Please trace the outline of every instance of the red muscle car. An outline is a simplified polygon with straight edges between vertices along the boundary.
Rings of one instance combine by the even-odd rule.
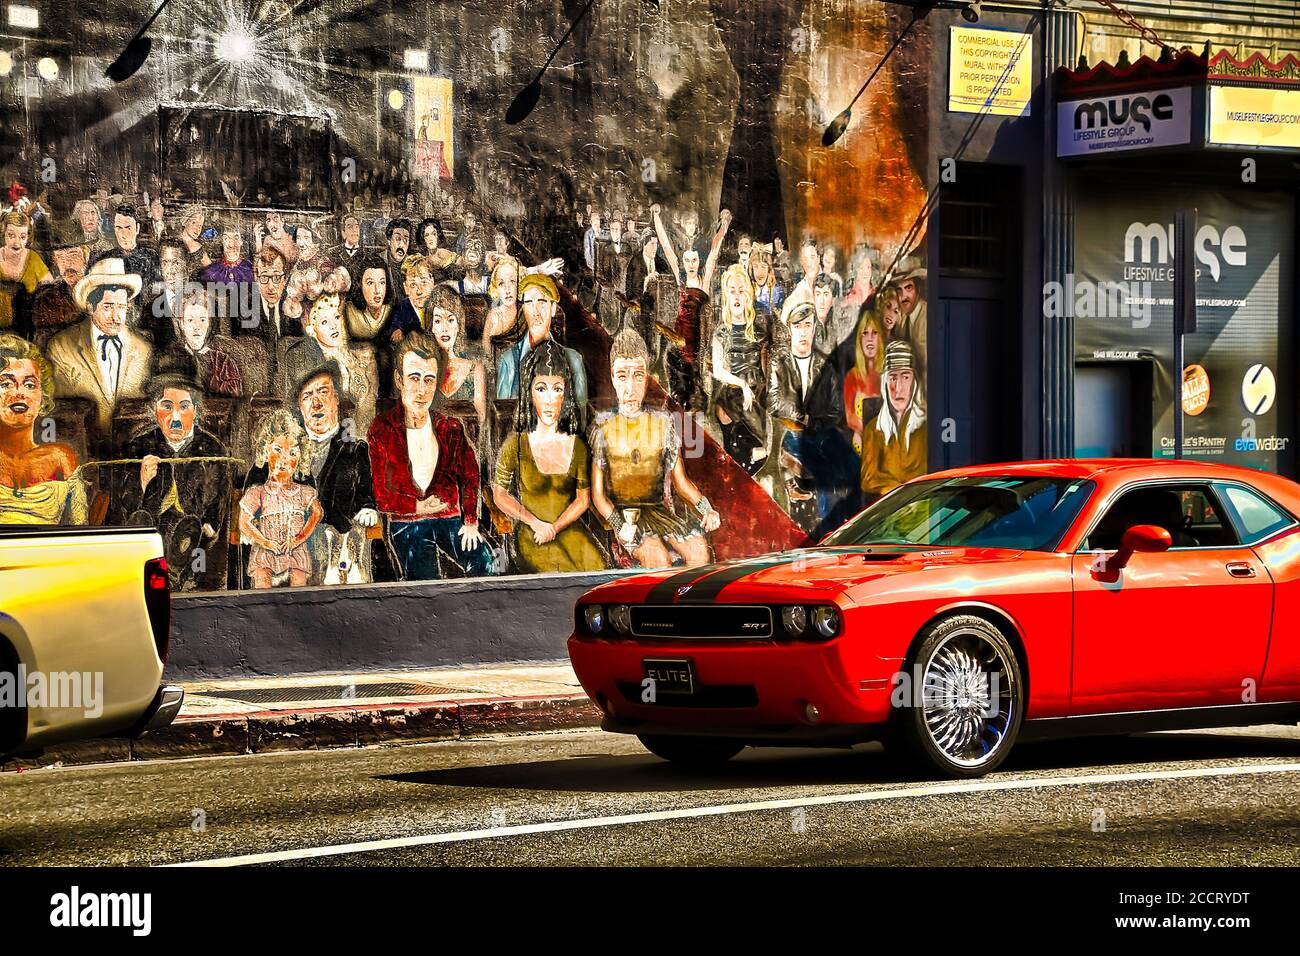
[[[604,713],[603,729],[636,735],[656,755],[684,765],[706,765],[727,760],[746,746],[846,746],[877,739],[943,775],[974,778],[998,766],[1019,738],[1296,722],[1300,710],[1300,485],[1273,474],[1203,462],[1109,459],[1049,461],[969,467],[918,477],[889,493],[812,548],[683,570],[643,574],[600,585],[579,599],[568,650],[581,685]]]

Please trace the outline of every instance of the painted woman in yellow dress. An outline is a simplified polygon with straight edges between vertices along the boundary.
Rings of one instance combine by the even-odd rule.
[[[73,525],[86,523],[87,513],[85,489],[79,473],[76,453],[69,445],[54,442],[37,445],[34,435],[37,420],[52,411],[54,402],[52,369],[35,346],[15,335],[0,333],[0,525],[13,524]]]
[[[12,211],[0,217],[0,332],[29,333],[33,297],[40,285],[55,281],[43,259],[28,247],[33,221],[23,212]]]

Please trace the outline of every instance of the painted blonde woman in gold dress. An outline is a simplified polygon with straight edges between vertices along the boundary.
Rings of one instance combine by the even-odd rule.
[[[65,525],[86,524],[87,518],[85,486],[80,478],[76,453],[70,446],[56,442],[37,444],[35,440],[36,421],[54,409],[53,370],[34,345],[12,334],[0,334],[0,524]]]

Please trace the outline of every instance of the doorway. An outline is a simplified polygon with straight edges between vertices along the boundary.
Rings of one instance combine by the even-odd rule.
[[[1081,458],[1152,457],[1152,363],[1148,361],[1080,364],[1075,368],[1075,456]]]
[[[1021,369],[1021,172],[1017,167],[980,163],[958,163],[956,181],[943,185],[938,212],[939,254],[938,308],[930,339],[931,356],[930,401],[931,470],[1016,460],[1021,457],[1022,374]]]

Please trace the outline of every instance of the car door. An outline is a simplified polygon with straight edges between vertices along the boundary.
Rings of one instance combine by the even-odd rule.
[[[1072,563],[1074,632],[1071,713],[1077,715],[1239,704],[1251,699],[1247,692],[1259,682],[1267,650],[1274,588],[1266,565],[1244,544],[1208,482],[1141,483],[1121,490],[1094,526]],[[1112,584],[1101,574],[1099,556],[1113,554],[1125,529],[1141,523],[1166,528],[1175,543],[1164,553],[1135,553]]]

